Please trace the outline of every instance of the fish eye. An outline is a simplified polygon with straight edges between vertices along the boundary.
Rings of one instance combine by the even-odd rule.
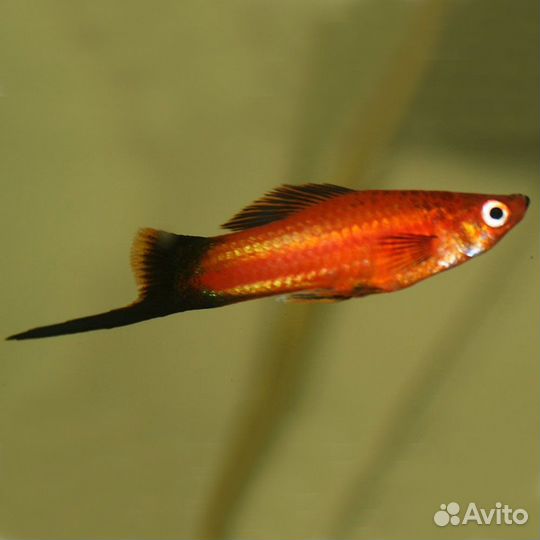
[[[503,203],[499,201],[495,200],[488,200],[483,204],[482,211],[482,217],[484,221],[489,227],[496,228],[503,226],[507,222],[509,215],[509,210],[507,206]]]

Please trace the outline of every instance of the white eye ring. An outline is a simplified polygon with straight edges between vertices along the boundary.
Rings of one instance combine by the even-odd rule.
[[[505,203],[495,200],[487,200],[482,207],[482,217],[484,221],[489,227],[496,228],[503,226],[507,222],[509,215],[509,210]]]

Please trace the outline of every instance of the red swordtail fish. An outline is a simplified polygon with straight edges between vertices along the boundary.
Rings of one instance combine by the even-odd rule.
[[[526,195],[492,195],[435,191],[358,191],[330,184],[282,185],[247,207],[222,226],[233,232],[213,237],[185,236],[148,228],[139,231],[132,248],[132,264],[139,290],[139,297],[133,304],[110,311],[33,329],[6,338],[17,340],[54,336],[122,326],[183,311],[212,308],[256,298],[279,295],[298,301],[334,301],[399,290],[463,263],[490,249],[523,218],[529,203]]]

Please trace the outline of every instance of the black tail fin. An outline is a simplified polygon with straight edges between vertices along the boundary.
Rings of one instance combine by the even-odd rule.
[[[139,290],[139,299],[130,305],[99,314],[84,317],[46,326],[36,328],[8,337],[7,340],[21,340],[55,336],[123,326],[181,311],[211,306],[202,304],[200,294],[191,287],[190,280],[202,256],[209,247],[210,240],[203,237],[183,236],[148,228],[140,230],[134,242],[132,252],[132,264]]]
[[[137,302],[131,305],[103,313],[79,318],[60,323],[35,328],[8,337],[7,340],[22,340],[56,336],[60,335],[84,332],[100,329],[112,328],[131,324],[152,318],[161,316],[146,309],[144,302]]]

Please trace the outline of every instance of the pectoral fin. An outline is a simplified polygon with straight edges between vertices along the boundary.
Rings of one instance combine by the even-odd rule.
[[[403,271],[414,267],[430,258],[434,253],[436,236],[429,235],[403,234],[399,235],[387,236],[380,239],[379,247],[382,259],[389,269],[396,271]]]

